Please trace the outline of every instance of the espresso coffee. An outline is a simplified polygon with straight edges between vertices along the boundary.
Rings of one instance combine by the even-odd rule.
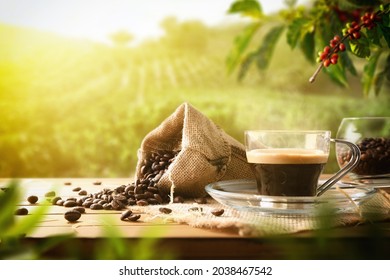
[[[284,149],[258,149],[247,151],[247,158],[252,167],[256,178],[258,191],[261,195],[280,196],[315,196],[319,178],[328,159],[328,155],[320,150],[294,149],[282,148]]]

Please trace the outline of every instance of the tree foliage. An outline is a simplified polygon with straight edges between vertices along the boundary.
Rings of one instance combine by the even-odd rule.
[[[360,76],[365,96],[373,92],[378,95],[386,83],[390,83],[390,5],[389,1],[374,0],[370,1],[346,0],[312,0],[308,6],[297,6],[295,0],[285,0],[286,8],[275,15],[267,15],[263,13],[261,3],[257,0],[234,0],[227,13],[240,15],[252,20],[235,39],[227,58],[227,69],[230,74],[238,67],[238,79],[242,80],[246,75],[250,66],[255,64],[260,71],[267,68],[277,43],[284,36],[288,45],[293,49],[301,51],[306,59],[314,64],[318,62],[318,68],[313,67],[313,76],[307,78],[312,83],[321,71],[330,77],[333,82],[345,87],[349,86],[348,75]],[[254,37],[263,31],[269,25],[273,26],[268,29],[258,46],[253,46]],[[355,64],[362,65],[360,72]],[[357,63],[358,59],[362,60],[362,63]]]

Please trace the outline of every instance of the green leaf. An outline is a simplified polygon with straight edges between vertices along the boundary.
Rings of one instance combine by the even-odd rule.
[[[236,37],[231,50],[227,57],[227,61],[226,62],[229,75],[235,68],[236,68],[242,57],[245,51],[253,37],[256,32],[260,27],[260,23],[254,23],[252,24],[247,26],[241,34]]]
[[[379,58],[382,53],[383,52],[379,51],[371,55],[366,65],[364,66],[362,80],[363,87],[363,91],[365,95],[368,95],[372,86],[374,79],[375,72],[378,62]]]
[[[303,28],[310,22],[308,19],[304,18],[296,18],[288,27],[286,36],[287,38],[287,42],[293,50],[295,48],[301,38],[305,35],[306,31],[307,28]]]
[[[20,198],[20,194],[19,183],[16,181],[12,181],[5,186],[4,190],[0,190],[0,230],[1,228],[0,235],[0,241],[2,236],[15,222],[14,213],[16,209],[16,205],[18,204]]]
[[[300,44],[300,47],[306,59],[311,62],[314,62],[316,57],[315,56],[315,47],[314,32],[310,32],[312,33],[306,33],[302,40]]]
[[[355,76],[357,75],[357,71],[354,65],[352,60],[351,59],[348,54],[348,52],[341,52],[340,55],[340,63],[342,63],[343,67],[347,70],[353,75]]]
[[[357,40],[350,40],[349,42],[351,50],[352,53],[359,57],[364,58],[368,58],[370,55],[370,45],[368,40],[366,36],[362,33],[361,34],[361,38]]]
[[[323,68],[325,72],[329,75],[332,80],[338,84],[343,87],[348,87],[348,81],[347,81],[345,68],[342,67],[340,63],[333,65],[326,67]]]
[[[259,2],[255,0],[237,0],[231,5],[228,11],[229,14],[241,14],[242,16],[246,16],[254,18],[261,18],[263,15],[262,8]]]
[[[259,69],[263,69],[267,68],[277,42],[283,32],[284,28],[285,28],[283,24],[279,26],[273,27],[266,35],[263,40],[262,44],[257,51],[257,66]]]
[[[47,205],[43,205],[36,207],[34,207],[35,211],[22,219],[13,224],[6,233],[9,236],[18,236],[22,234],[26,234],[34,230],[34,227],[42,221],[44,217],[44,215],[48,210],[49,204],[45,204]]]
[[[384,26],[383,24],[379,23],[378,24],[378,25],[382,32],[383,36],[387,43],[388,47],[390,47],[390,27]]]
[[[381,41],[381,37],[383,36],[382,32],[380,28],[373,28],[369,30],[368,29],[366,30],[367,38],[374,44],[380,47],[382,47]]]
[[[240,69],[238,75],[238,80],[240,81],[244,80],[243,79],[246,75],[249,69],[249,68],[254,61],[255,61],[257,57],[257,53],[255,52],[251,52],[253,53],[248,54],[244,59],[240,66]]]

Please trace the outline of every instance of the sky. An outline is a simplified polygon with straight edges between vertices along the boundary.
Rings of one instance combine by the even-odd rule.
[[[30,27],[40,30],[54,32],[63,36],[81,38],[104,42],[109,41],[109,34],[119,31],[125,30],[134,35],[137,42],[149,37],[157,37],[163,34],[159,24],[166,16],[175,16],[179,21],[195,19],[200,20],[208,25],[215,25],[220,23],[238,20],[238,17],[226,14],[228,9],[235,0],[0,0],[0,22],[19,26]],[[284,0],[260,0],[264,13],[270,13],[284,7]]]

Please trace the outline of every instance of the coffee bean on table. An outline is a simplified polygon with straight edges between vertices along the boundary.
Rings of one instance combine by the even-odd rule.
[[[220,216],[224,213],[224,209],[214,209],[210,212],[215,216]]]
[[[103,206],[101,204],[97,203],[92,203],[89,208],[93,210],[99,210],[103,209]]]
[[[76,221],[81,217],[81,213],[79,211],[73,210],[69,210],[71,211],[68,211],[64,213],[64,217],[67,221],[71,222],[75,222]]]
[[[141,215],[137,214],[138,215],[132,215],[127,218],[127,220],[135,222],[136,221],[140,219]]]
[[[130,217],[133,213],[131,210],[127,210],[123,212],[122,213],[120,218],[122,221],[125,220]]]
[[[56,201],[56,205],[60,206],[64,206],[63,205],[65,201],[62,199],[60,199]]]
[[[165,207],[160,207],[159,210],[160,212],[166,214],[170,214],[172,211],[172,209]]]
[[[23,207],[22,208],[18,208],[15,212],[15,215],[27,215],[28,213],[28,209]]]
[[[84,207],[81,206],[77,206],[72,209],[81,213],[82,214],[86,212],[84,211],[86,211]]]
[[[62,200],[61,197],[57,196],[51,199],[52,206],[53,205],[57,205],[57,202],[60,200]]]
[[[63,205],[65,207],[73,207],[78,206],[78,203],[76,201],[72,200],[68,200],[64,202]]]
[[[139,206],[147,206],[150,204],[144,199],[140,199],[142,200],[139,200],[135,203]]]
[[[81,190],[81,187],[76,187],[72,189],[73,192],[77,192]]]
[[[77,193],[80,195],[87,195],[87,191],[85,190],[81,190]]]
[[[112,210],[113,208],[111,204],[110,203],[106,203],[102,205],[103,209],[106,210]]]
[[[27,200],[30,204],[34,204],[38,201],[38,197],[34,195],[32,195],[28,197]]]

